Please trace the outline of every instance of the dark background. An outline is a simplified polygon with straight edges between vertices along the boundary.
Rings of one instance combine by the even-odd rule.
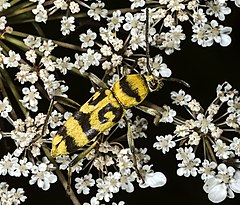
[[[186,88],[173,82],[166,82],[164,88],[157,93],[151,94],[148,99],[149,101],[153,100],[161,106],[165,103],[169,103],[169,91],[183,89],[193,97],[199,101],[205,109],[216,96],[216,89],[217,85],[227,81],[235,88],[240,90],[239,77],[239,63],[240,57],[239,53],[240,39],[240,29],[239,27],[240,11],[237,7],[232,7],[232,13],[226,17],[226,21],[218,23],[234,28],[231,34],[232,40],[231,46],[225,47],[215,44],[208,48],[203,48],[191,42],[191,32],[189,32],[189,26],[183,27],[188,38],[181,44],[181,51],[176,51],[170,56],[165,55],[162,50],[158,52],[164,56],[164,61],[173,72],[173,76],[184,80],[190,84],[191,88]],[[208,205],[213,204],[208,200],[207,195],[202,189],[203,183],[199,176],[195,177],[178,177],[176,173],[177,167],[177,163],[175,159],[175,151],[173,150],[169,154],[163,155],[158,151],[152,148],[156,135],[171,133],[172,128],[162,123],[159,127],[155,127],[151,122],[151,117],[149,120],[148,139],[141,139],[137,141],[137,147],[144,147],[148,144],[148,153],[151,157],[151,163],[154,170],[163,172],[167,178],[167,183],[164,187],[152,189],[152,188],[140,189],[135,183],[135,191],[129,194],[124,191],[114,195],[113,200],[115,202],[122,200],[129,204],[133,204],[144,205],[149,203],[166,204],[183,204],[187,205],[196,204],[203,204]],[[23,187],[26,192],[27,200],[24,204],[28,205],[39,204],[44,204],[71,205],[71,201],[68,199],[62,186],[59,182],[52,184],[50,190],[44,192],[35,184],[31,186],[28,184],[29,178],[15,178],[7,176],[0,176],[0,181],[7,181],[11,187]],[[232,205],[239,204],[239,196],[237,193],[234,199],[227,198],[224,202],[218,204],[222,205]],[[141,115],[144,117],[149,117],[144,114]],[[82,194],[79,201],[84,202],[84,200],[81,200]]]

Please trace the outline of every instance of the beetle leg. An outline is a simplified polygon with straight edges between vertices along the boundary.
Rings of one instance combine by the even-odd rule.
[[[160,107],[154,104],[147,101],[144,101],[139,105],[135,107],[142,111],[154,117],[154,120],[153,121],[156,126],[159,124],[159,120],[160,120],[162,116],[161,112],[162,114],[163,109]]]
[[[140,179],[142,179],[143,183],[144,181],[144,179],[140,172],[138,168],[137,163],[135,148],[134,141],[132,133],[132,128],[131,130],[130,121],[129,123],[128,119],[126,119],[127,123],[127,129],[128,127],[127,135],[127,139],[130,150],[132,154],[133,160],[133,165],[137,174]]]
[[[37,141],[39,139],[44,136],[46,131],[49,119],[53,109],[54,103],[56,101],[61,104],[65,105],[69,107],[71,107],[75,109],[79,109],[80,107],[80,105],[76,102],[73,100],[72,99],[61,96],[53,96],[51,100],[50,99],[50,104],[48,108],[47,114],[42,128],[41,134],[36,136],[32,141],[31,143],[33,143]]]
[[[108,86],[99,78],[94,74],[90,72],[91,73],[86,72],[85,71],[82,75],[90,80],[94,88],[95,86],[93,85],[96,85],[101,88],[106,89],[108,89]]]
[[[95,148],[95,147],[99,142],[100,137],[101,139],[101,135],[99,135],[95,141],[87,148],[77,156],[69,163],[68,168],[68,182],[67,191],[70,191],[71,182],[72,170],[71,170],[74,165],[75,165],[87,155],[91,150]]]

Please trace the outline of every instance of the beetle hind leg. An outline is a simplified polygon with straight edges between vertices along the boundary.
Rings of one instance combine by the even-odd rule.
[[[101,137],[101,135],[99,135],[95,141],[88,147],[71,161],[70,162],[68,166],[68,177],[67,192],[69,193],[71,185],[72,168],[74,166],[80,161],[93,149],[99,144],[99,140]]]
[[[129,121],[127,120],[129,119],[126,119],[127,123],[127,139],[130,151],[132,155],[133,165],[137,174],[138,178],[142,180],[142,182],[144,182],[144,178],[140,172],[140,171],[138,167],[136,154],[134,142],[131,126]]]

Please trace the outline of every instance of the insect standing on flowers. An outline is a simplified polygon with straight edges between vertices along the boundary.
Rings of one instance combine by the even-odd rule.
[[[130,74],[123,77],[115,83],[111,89],[107,88],[101,88],[97,91],[94,94],[88,101],[65,122],[57,132],[52,141],[52,147],[51,154],[54,158],[60,155],[70,154],[78,150],[86,145],[91,141],[95,142],[90,146],[70,163],[70,167],[74,166],[79,160],[86,156],[87,153],[98,143],[96,137],[115,125],[125,114],[126,109],[128,109],[137,106],[148,96],[149,92],[158,91],[163,85],[164,78],[158,78],[154,75],[136,74]],[[141,177],[138,170],[134,151],[135,151],[130,124],[128,121],[128,132],[127,137],[129,146],[133,156],[133,161],[137,174]],[[88,77],[98,83],[102,81],[92,74],[88,74]],[[173,81],[177,79],[169,79]]]
[[[96,84],[99,88],[87,102],[81,106],[79,110],[64,123],[53,138],[51,154],[54,158],[61,155],[71,154],[81,149],[86,145],[90,145],[74,159],[69,163],[69,177],[71,174],[71,167],[75,165],[80,160],[86,156],[98,143],[98,137],[105,131],[111,128],[124,117],[127,109],[140,105],[144,100],[148,96],[149,92],[158,91],[163,85],[163,80],[168,80],[177,81],[186,85],[186,83],[180,80],[171,78],[167,79],[163,78],[159,78],[151,74],[151,70],[149,67],[149,54],[148,31],[148,9],[146,9],[146,49],[147,69],[149,74],[129,74],[124,76],[114,84],[111,89],[106,86],[104,82],[103,82],[92,73],[84,73],[94,84]],[[139,171],[137,165],[134,142],[130,124],[126,118],[128,131],[127,134],[127,139],[132,156],[134,167],[139,178],[144,180]],[[70,183],[70,176],[69,181]]]

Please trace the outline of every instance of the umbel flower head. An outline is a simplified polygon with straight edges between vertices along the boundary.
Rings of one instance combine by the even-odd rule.
[[[114,84],[125,76],[132,74],[143,75],[154,75],[159,81],[170,80],[173,72],[164,58],[182,50],[186,39],[190,39],[195,44],[204,48],[217,44],[223,47],[230,45],[232,28],[226,25],[225,21],[230,14],[234,4],[240,6],[240,0],[211,0],[207,1],[189,0],[160,0],[156,1],[140,0],[125,0],[118,4],[110,1],[98,0],[94,1],[80,0],[24,0],[0,0],[0,147],[7,147],[0,156],[0,176],[25,177],[31,185],[36,186],[45,191],[50,190],[55,182],[60,182],[66,190],[74,205],[80,205],[79,199],[86,201],[84,205],[96,205],[108,203],[115,205],[124,205],[124,201],[114,202],[114,195],[121,191],[131,193],[138,188],[155,188],[164,186],[167,181],[165,176],[151,159],[148,137],[156,134],[148,131],[150,122],[134,108],[128,109],[120,105],[124,110],[124,116],[116,124],[95,137],[84,147],[69,155],[63,155],[53,159],[50,152],[53,137],[58,133],[64,133],[65,139],[72,135],[61,127],[74,113],[73,108],[79,109],[78,103],[88,101],[87,94],[106,89],[112,90]],[[165,104],[160,107],[150,102],[144,101],[138,108],[155,117],[154,124],[169,123],[174,125],[174,131],[164,135],[160,129],[153,147],[165,154],[176,148],[177,175],[188,177],[201,177],[204,183],[203,189],[208,195],[209,200],[215,203],[221,202],[227,198],[233,198],[240,191],[239,172],[240,140],[239,136],[240,114],[240,98],[237,90],[233,89],[229,83],[225,82],[217,87],[216,97],[206,109],[201,108],[201,103],[183,90],[171,92],[172,105]],[[0,182],[0,204],[19,204],[27,200],[23,188],[10,188],[6,182]],[[105,115],[86,112],[90,117],[81,121],[80,129],[92,130],[92,122],[97,122],[100,127],[100,117],[107,121],[117,113],[106,106],[101,112],[106,111]],[[131,97],[138,99],[137,91],[141,87],[131,90],[131,83],[126,83],[118,88],[127,90]],[[84,153],[94,143],[98,144],[92,149],[77,163],[71,167],[79,153]],[[67,187],[68,180],[65,176],[71,170],[73,174],[71,187]],[[65,146],[70,149],[75,143],[70,143]],[[179,106],[181,111],[175,110],[172,106]],[[133,141],[140,142],[135,148]],[[98,101],[104,102],[104,97]],[[130,131],[132,139],[128,138]],[[183,115],[186,110],[188,115]],[[177,61],[174,67],[178,67]]]
[[[217,96],[205,111],[199,103],[188,94],[186,94],[183,90],[171,92],[171,97],[175,105],[180,106],[187,110],[190,117],[189,120],[175,114],[172,121],[176,126],[173,134],[169,134],[165,136],[156,136],[157,141],[153,146],[164,154],[177,145],[177,142],[181,147],[177,149],[176,159],[180,161],[178,165],[177,174],[185,177],[201,175],[201,178],[204,182],[204,191],[208,193],[208,197],[212,202],[217,203],[221,202],[227,197],[234,198],[234,192],[238,194],[240,190],[239,165],[238,167],[239,159],[240,139],[237,135],[239,132],[240,121],[239,92],[233,88],[229,83],[225,82],[222,85],[218,85],[216,92]],[[237,136],[231,137],[230,132],[235,132]],[[205,158],[196,157],[199,155],[200,157],[202,152],[204,157]],[[167,114],[163,114],[163,118],[166,118]],[[165,113],[164,108],[162,112]],[[204,149],[200,151],[201,147]]]

